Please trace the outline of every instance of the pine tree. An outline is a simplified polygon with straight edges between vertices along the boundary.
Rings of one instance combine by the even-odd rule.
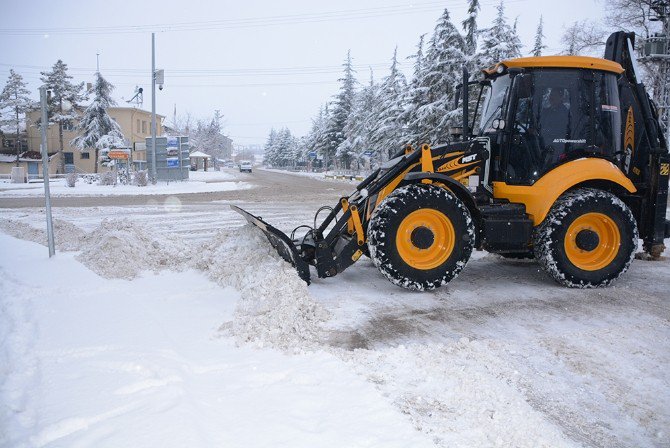
[[[355,89],[357,81],[354,76],[355,72],[353,68],[350,50],[347,54],[347,59],[343,65],[344,69],[343,77],[338,80],[342,83],[339,92],[335,99],[331,113],[326,137],[327,142],[326,155],[327,159],[335,155],[338,148],[345,138],[344,133],[344,128],[347,118],[351,112],[354,104]],[[346,156],[340,160],[345,168],[349,167],[350,160]]]
[[[405,146],[402,117],[404,106],[404,93],[407,88],[405,77],[398,68],[397,47],[394,51],[389,74],[384,80],[379,88],[378,100],[376,104],[375,127],[372,131],[372,147],[377,151],[378,161],[382,163],[399,150]]]
[[[478,32],[477,25],[477,18],[480,8],[479,0],[469,0],[468,16],[462,23],[463,29],[465,32],[465,40],[467,53],[470,55],[476,54],[477,48],[477,36]]]
[[[502,0],[497,7],[497,14],[492,27],[485,31],[481,49],[479,55],[479,60],[483,67],[489,67],[501,61],[521,56],[521,43],[516,30],[516,21],[514,27],[510,26],[507,21],[504,14],[504,4]]]
[[[276,148],[278,137],[277,131],[273,127],[269,134],[264,147],[264,164],[269,165],[275,168],[276,162]]]
[[[418,105],[424,104],[425,90],[421,84],[421,80],[424,72],[424,65],[425,61],[424,50],[424,43],[425,35],[421,35],[417,47],[417,52],[409,58],[414,60],[413,65],[413,74],[412,79],[402,95],[401,103],[403,107],[403,111],[400,116],[399,120],[402,126],[400,143],[403,147],[409,144],[415,144],[420,138],[420,134],[418,114]]]
[[[318,114],[312,121],[312,125],[305,142],[308,151],[312,151],[315,152],[323,158],[325,157],[327,150],[327,142],[326,137],[328,125],[330,120],[329,117],[329,110],[327,104],[320,107]]]
[[[98,159],[100,150],[127,146],[120,127],[108,114],[107,109],[116,103],[111,96],[114,86],[104,79],[100,73],[96,71],[93,92],[94,97],[92,102],[85,110],[78,124],[77,128],[82,133],[72,140],[71,144],[76,147],[81,151],[93,149],[95,154],[95,172],[98,173]]]
[[[379,106],[378,108],[379,86],[375,84],[372,69],[370,71],[370,81],[368,85],[362,89],[356,94],[353,108],[347,119],[344,130],[345,139],[338,148],[338,157],[356,162],[355,168],[360,170],[360,161],[366,151],[370,151],[373,146],[373,136],[379,124],[378,119]]]
[[[74,78],[67,73],[67,65],[60,59],[53,65],[51,72],[41,72],[41,80],[51,93],[48,109],[49,124],[54,123],[58,124],[59,142],[59,171],[64,174],[65,168],[65,161],[63,152],[64,148],[63,133],[64,125],[73,123],[77,117],[77,113],[80,108],[80,103],[87,98],[83,90],[84,83],[74,84],[70,81]],[[66,110],[66,104],[70,104],[70,109]]]
[[[433,35],[431,39],[419,82],[419,89],[424,93],[423,102],[411,106],[417,108],[417,122],[415,125],[418,130],[419,139],[413,143],[417,144],[426,143],[436,144],[447,140],[449,127],[457,124],[459,120],[459,110],[453,111],[453,105],[456,86],[462,79],[462,69],[467,60],[465,52],[465,41],[451,21],[449,12],[445,9],[437,24]]]
[[[15,150],[16,152],[16,165],[18,168],[21,149],[20,130],[20,126],[22,122],[21,117],[31,108],[31,101],[29,97],[30,91],[26,88],[27,84],[23,80],[22,76],[10,69],[9,77],[2,92],[0,94],[0,111],[7,110],[6,114],[7,118],[0,120],[0,126],[8,126],[16,130]]]
[[[543,18],[541,14],[537,28],[534,41],[534,46],[532,52],[532,56],[538,57],[542,55],[542,51],[547,47],[543,42],[544,37],[543,30]]]

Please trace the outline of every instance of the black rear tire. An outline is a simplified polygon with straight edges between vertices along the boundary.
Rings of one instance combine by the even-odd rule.
[[[397,189],[387,196],[373,213],[368,228],[368,245],[372,261],[386,278],[394,284],[410,290],[431,290],[446,284],[458,275],[469,259],[475,244],[475,227],[469,211],[462,201],[448,190],[437,186],[422,184],[411,184]]]
[[[634,257],[638,244],[638,231],[636,221],[629,208],[615,195],[602,190],[584,188],[567,192],[557,200],[543,222],[536,229],[534,239],[534,248],[536,258],[545,271],[559,283],[569,287],[590,288],[607,286],[621,276],[629,267]]]

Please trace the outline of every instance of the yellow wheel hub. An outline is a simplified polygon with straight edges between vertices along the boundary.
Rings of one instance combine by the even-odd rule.
[[[413,268],[424,270],[433,269],[443,264],[449,257],[454,249],[455,239],[455,231],[450,219],[445,214],[433,209],[419,209],[406,216],[400,224],[396,236],[396,248],[403,261]]]
[[[605,214],[592,212],[580,216],[572,222],[565,235],[564,246],[565,252],[570,262],[578,268],[587,271],[596,271],[607,267],[614,259],[618,253],[621,241],[621,237],[619,229],[615,222]]]

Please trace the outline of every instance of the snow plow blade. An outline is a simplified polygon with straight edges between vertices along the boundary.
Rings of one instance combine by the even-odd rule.
[[[310,276],[309,265],[299,255],[296,246],[287,235],[264,221],[260,218],[234,205],[230,205],[231,209],[239,213],[249,222],[261,230],[266,236],[271,244],[277,251],[280,256],[286,261],[292,264],[297,270],[300,278],[310,285]]]

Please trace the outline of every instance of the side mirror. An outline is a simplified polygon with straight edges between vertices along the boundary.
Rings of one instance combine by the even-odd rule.
[[[493,129],[499,130],[503,130],[504,129],[506,124],[504,119],[495,119],[492,121],[492,125]]]

